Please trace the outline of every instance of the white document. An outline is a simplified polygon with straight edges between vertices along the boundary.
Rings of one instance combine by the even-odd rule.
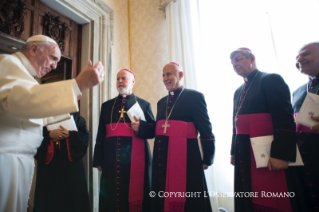
[[[308,93],[304,101],[296,119],[296,122],[303,125],[310,127],[315,126],[313,125],[318,124],[318,122],[311,119],[311,115],[319,116],[319,95]]]
[[[271,136],[265,136],[250,138],[254,156],[256,163],[256,168],[268,167],[267,166],[270,155],[271,144],[273,140],[273,135],[269,135]],[[296,155],[296,162],[288,162],[289,166],[302,166],[304,165],[298,147],[296,143],[297,152]]]
[[[56,129],[60,129],[60,125],[61,125],[65,128],[70,131],[78,131],[77,127],[74,120],[73,116],[72,114],[71,119],[69,119],[53,124],[48,125],[46,126],[48,131],[50,131]]]
[[[131,122],[135,122],[134,117],[134,116],[139,119],[145,121],[145,118],[144,113],[138,103],[137,101],[127,112],[128,115],[131,121]]]

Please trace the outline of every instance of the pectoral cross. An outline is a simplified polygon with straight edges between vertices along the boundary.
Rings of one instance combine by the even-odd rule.
[[[164,125],[161,126],[164,128],[164,133],[166,133],[166,132],[167,127],[170,127],[170,125],[169,123],[168,125],[166,120]]]
[[[235,124],[236,124],[238,119],[237,114],[235,117]]]
[[[125,113],[127,112],[123,109],[125,108],[123,108],[118,112],[121,113],[120,118],[123,118],[124,117],[124,113]]]

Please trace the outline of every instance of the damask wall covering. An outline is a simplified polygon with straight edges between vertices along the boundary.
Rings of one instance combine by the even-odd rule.
[[[134,93],[138,96],[145,99],[151,103],[154,114],[156,116],[156,105],[158,100],[167,94],[164,86],[162,82],[162,68],[168,62],[168,53],[167,32],[164,12],[158,9],[159,1],[157,0],[129,0],[130,6],[131,49],[131,68],[136,77],[136,83],[134,89]],[[117,95],[115,84],[115,80],[117,71],[130,65],[129,58],[129,38],[128,15],[128,0],[104,0],[105,3],[114,10],[114,33],[113,58],[112,67],[113,71],[112,76],[112,98]]]

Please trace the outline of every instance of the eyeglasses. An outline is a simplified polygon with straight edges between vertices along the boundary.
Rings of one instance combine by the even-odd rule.
[[[243,60],[245,57],[241,56],[238,57],[237,57],[233,60],[231,60],[231,62],[232,64],[237,63]]]

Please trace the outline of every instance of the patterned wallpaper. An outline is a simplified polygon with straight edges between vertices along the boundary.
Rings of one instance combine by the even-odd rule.
[[[131,68],[136,77],[136,83],[134,87],[134,93],[138,96],[150,102],[155,116],[156,114],[156,105],[158,100],[167,94],[166,90],[163,84],[161,75],[163,66],[168,62],[168,38],[165,17],[165,13],[158,9],[159,4],[159,0],[130,0],[130,6],[131,42]],[[112,78],[111,82],[112,98],[117,95],[116,87],[116,73],[121,69],[125,67],[129,67],[129,39],[128,16],[128,0],[103,0],[107,5],[114,10],[114,44],[112,48],[113,53],[112,58]]]
[[[116,75],[119,70],[126,67],[129,67],[129,41],[128,36],[129,38],[128,19],[128,0],[103,0],[109,7],[113,9],[114,18],[113,25],[114,35],[114,39],[112,49],[112,64],[111,87],[111,98],[115,97],[118,93],[116,89]]]
[[[168,94],[162,82],[162,68],[168,61],[168,39],[165,17],[165,13],[158,9],[159,1],[157,0],[130,0],[131,26],[131,33],[132,69],[136,76],[136,83],[134,89],[134,93],[138,96],[150,102],[155,116],[156,116],[156,109],[157,101],[164,96]]]

